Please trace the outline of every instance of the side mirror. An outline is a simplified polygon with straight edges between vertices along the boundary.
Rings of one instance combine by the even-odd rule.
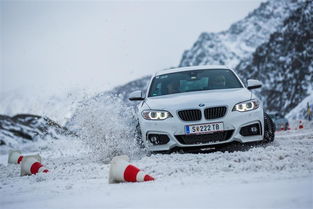
[[[145,99],[145,97],[142,91],[138,90],[139,91],[135,91],[131,93],[130,92],[129,99],[131,101],[141,101]]]
[[[249,89],[249,90],[258,88],[262,87],[262,83],[258,80],[250,79],[249,78],[247,82],[248,84],[247,88]]]

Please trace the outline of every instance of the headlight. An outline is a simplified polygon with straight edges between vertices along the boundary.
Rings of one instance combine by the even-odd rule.
[[[142,112],[142,115],[144,119],[149,120],[164,120],[168,118],[173,117],[171,113],[167,111],[157,110],[146,110]]]
[[[236,111],[243,112],[254,110],[258,108],[259,106],[259,102],[256,100],[249,100],[251,101],[247,101],[236,104],[233,108],[232,111]]]

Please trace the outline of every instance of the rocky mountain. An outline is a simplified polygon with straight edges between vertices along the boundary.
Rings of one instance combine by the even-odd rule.
[[[307,1],[300,4],[301,6],[296,10],[285,20],[281,29],[271,35],[269,41],[257,47],[252,57],[241,62],[235,69],[239,72],[244,79],[253,78],[261,80],[264,84],[259,95],[263,98],[266,109],[270,111],[279,111],[285,114],[290,111],[306,97],[312,92],[313,86],[313,11],[313,1]]]
[[[35,115],[25,114],[19,114],[11,117],[4,115],[0,115],[0,145],[5,145],[13,147],[17,143],[24,143],[30,141],[35,141],[39,139],[44,139],[51,138],[56,139],[63,135],[72,135],[72,133],[65,128],[48,118]]]
[[[179,66],[192,66],[210,64],[222,64],[230,67],[234,67],[242,60],[250,56],[258,46],[267,41],[270,35],[281,27],[284,20],[286,18],[299,6],[299,1],[293,0],[271,0],[260,4],[260,6],[243,19],[231,25],[228,30],[217,33],[202,33],[191,49],[185,51]]]

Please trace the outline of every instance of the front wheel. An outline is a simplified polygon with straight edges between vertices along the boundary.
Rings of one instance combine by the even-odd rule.
[[[136,142],[140,148],[144,148],[145,147],[144,144],[142,137],[142,134],[139,122],[138,122],[136,126],[135,136]]]
[[[275,133],[275,125],[274,123],[267,113],[264,113],[264,134],[263,141],[261,142],[265,143],[269,143],[273,141],[274,141]]]

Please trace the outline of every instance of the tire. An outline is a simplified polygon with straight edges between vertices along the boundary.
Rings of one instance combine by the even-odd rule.
[[[287,131],[289,127],[289,123],[286,123],[285,126],[285,131]]]
[[[138,122],[136,126],[136,130],[135,137],[137,143],[140,148],[144,148],[144,146],[145,148],[144,143],[142,139],[142,134],[139,122]]]
[[[263,141],[261,142],[265,143],[269,143],[273,141],[274,141],[275,136],[275,132],[276,128],[274,123],[267,113],[264,113],[264,134]]]

